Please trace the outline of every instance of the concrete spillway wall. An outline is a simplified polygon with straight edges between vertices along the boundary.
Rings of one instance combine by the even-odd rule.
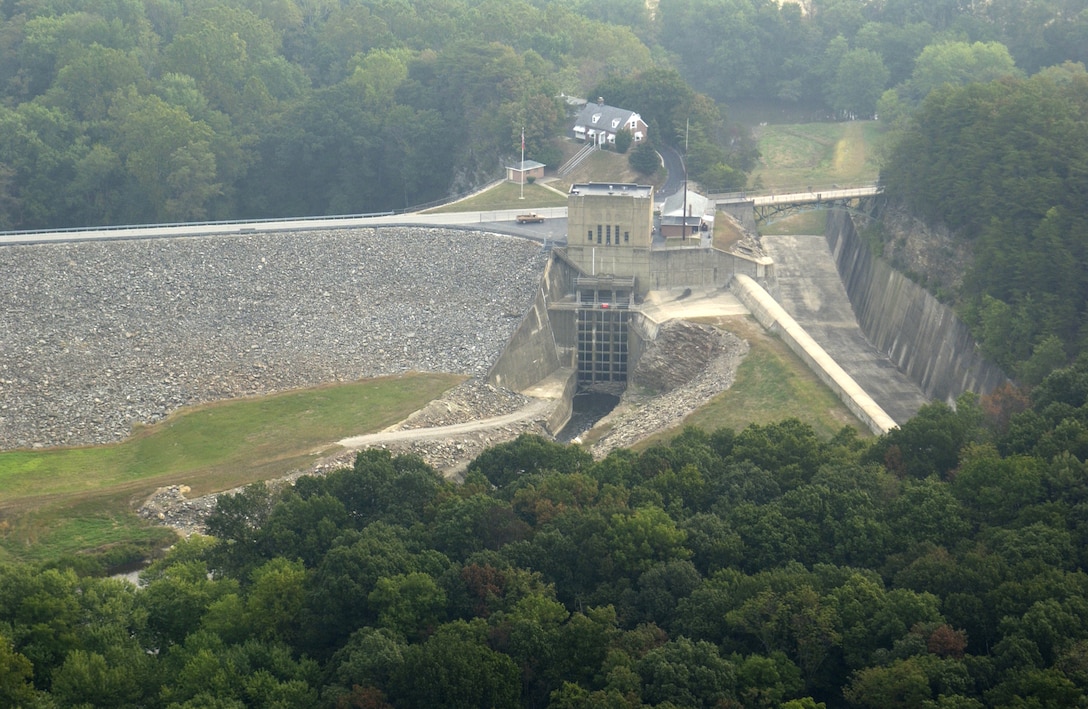
[[[945,306],[921,287],[872,254],[867,244],[857,233],[850,215],[842,210],[834,210],[828,217],[826,236],[838,269],[859,324],[866,337],[918,386],[928,398],[950,403],[967,390],[983,395],[1008,380],[1006,375],[995,365],[983,358],[967,327]]]
[[[569,421],[573,408],[573,400],[577,387],[577,372],[573,369],[574,351],[574,311],[549,311],[549,303],[557,302],[573,289],[578,270],[554,251],[553,257],[549,260],[532,303],[501,354],[488,373],[487,380],[489,384],[515,391],[524,391],[546,379],[558,376],[563,379],[562,392],[544,424],[554,435]]]
[[[834,360],[754,279],[739,273],[730,284],[730,288],[764,328],[779,335],[789,348],[803,360],[807,365],[873,433],[879,435],[889,431],[898,425]]]

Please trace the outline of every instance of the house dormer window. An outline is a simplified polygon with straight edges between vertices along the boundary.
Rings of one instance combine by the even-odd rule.
[[[619,119],[613,119],[612,124],[612,128],[615,129],[619,124]]]
[[[591,123],[596,124],[599,120],[600,119],[602,114],[598,113],[592,116]]]

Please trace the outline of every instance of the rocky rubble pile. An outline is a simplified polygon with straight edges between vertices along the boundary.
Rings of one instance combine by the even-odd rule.
[[[127,437],[135,423],[154,423],[184,405],[414,370],[484,374],[506,343],[531,300],[545,261],[538,244],[497,235],[435,228],[380,227],[364,229],[234,236],[9,246],[0,248],[0,405],[0,449],[104,443]]]
[[[490,385],[477,378],[473,378],[452,389],[388,430],[411,430],[446,426],[483,420],[513,413],[528,406],[533,400],[529,397]],[[447,477],[457,477],[469,463],[487,448],[514,439],[523,432],[548,436],[543,420],[531,419],[472,432],[460,433],[445,439],[421,440],[407,442],[385,443],[375,446],[388,450],[394,454],[415,454]],[[318,466],[314,472],[351,465],[356,453],[348,452]]]
[[[643,355],[631,378],[632,382],[654,383],[654,389],[663,393],[647,392],[636,385],[627,390],[617,408],[599,423],[612,423],[610,432],[591,447],[591,451],[595,458],[603,458],[614,449],[626,447],[661,430],[678,425],[687,415],[732,385],[739,365],[749,350],[748,342],[728,332],[684,321],[671,321],[662,326],[657,338]],[[670,362],[685,372],[684,377],[673,377],[664,371],[669,369]]]
[[[395,426],[393,430],[406,430],[444,426],[500,416],[512,413],[523,408],[531,402],[530,397],[508,390],[495,387],[475,377],[466,381],[411,415],[403,422]]]

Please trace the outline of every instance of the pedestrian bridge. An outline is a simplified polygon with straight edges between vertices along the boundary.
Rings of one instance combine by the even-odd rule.
[[[757,223],[766,223],[785,216],[803,211],[833,207],[844,207],[848,209],[855,207],[860,199],[877,195],[883,193],[883,187],[875,182],[863,185],[841,187],[835,184],[829,187],[807,187],[802,191],[774,192],[757,194],[747,193],[710,194],[708,198],[714,200],[719,207],[728,206],[751,205]]]

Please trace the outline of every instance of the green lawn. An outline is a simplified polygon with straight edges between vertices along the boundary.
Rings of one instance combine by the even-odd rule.
[[[178,412],[165,421],[142,429],[125,442],[107,446],[0,452],[0,549],[20,557],[50,556],[107,547],[115,543],[164,538],[161,530],[148,529],[130,511],[157,487],[173,484],[189,485],[194,496],[227,489],[308,467],[321,456],[336,449],[334,442],[345,436],[379,430],[400,420],[464,379],[456,375],[412,374],[290,392],[267,397],[221,402]]]
[[[796,214],[765,224],[760,224],[759,233],[766,235],[806,235],[823,234],[826,228],[827,210],[821,209]]]
[[[761,156],[759,165],[750,176],[749,183],[753,189],[772,191],[785,191],[830,186],[834,184],[848,185],[875,181],[879,174],[879,159],[884,130],[882,125],[874,121],[853,121],[838,123],[819,123],[759,126],[755,131]]]
[[[427,211],[426,213],[442,213],[476,211],[489,211],[505,209],[531,209],[547,207],[565,207],[567,203],[566,195],[536,183],[524,185],[524,199],[522,199],[522,185],[508,182],[504,182],[492,188],[468,198]]]
[[[753,422],[763,425],[789,418],[796,418],[810,425],[821,438],[829,439],[844,426],[854,427],[863,438],[871,435],[840,401],[779,338],[768,334],[754,321],[746,318],[731,318],[708,321],[749,341],[750,351],[740,366],[733,386],[687,417],[681,426],[653,437],[635,448],[643,449],[657,442],[673,438],[684,426],[692,425],[711,431],[724,427],[740,430]]]

